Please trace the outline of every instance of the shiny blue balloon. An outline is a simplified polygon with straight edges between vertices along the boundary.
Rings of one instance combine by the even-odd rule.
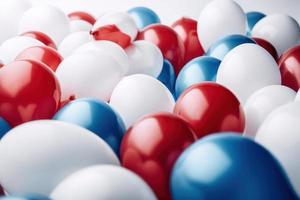
[[[171,175],[171,188],[173,200],[181,200],[185,199],[192,200],[219,200],[223,199],[234,200],[294,200],[298,199],[284,171],[276,159],[264,148],[260,145],[249,139],[236,134],[218,134],[207,137],[196,142],[186,149],[176,162]]]
[[[163,63],[163,67],[161,72],[157,79],[163,83],[170,91],[173,95],[175,87],[175,83],[176,77],[174,69],[172,65],[169,61],[165,59]]]
[[[0,197],[0,200],[50,200],[50,199],[46,197],[36,196],[28,196],[24,197],[8,196],[3,196],[5,197]]]
[[[136,24],[139,29],[142,29],[149,25],[159,23],[161,22],[159,16],[152,10],[146,7],[137,7],[130,9],[128,12],[132,17]]]
[[[107,142],[117,155],[119,155],[119,150],[121,141],[126,130],[124,123],[119,114],[114,111],[107,103],[93,99],[86,98],[82,98],[73,101],[66,105],[60,110],[56,113],[53,119],[67,122],[75,124],[87,129],[93,132],[103,139],[106,143]]]
[[[215,82],[218,69],[221,62],[221,61],[215,58],[207,56],[202,56],[194,59],[187,63],[181,70],[177,78],[175,88],[175,93],[178,98],[182,92],[189,87],[194,84],[195,84],[207,81],[211,81]]]
[[[250,12],[246,13],[247,21],[247,35],[250,36],[251,36],[251,32],[256,23],[260,20],[266,16],[266,15],[260,12],[259,12],[253,11],[255,12]]]
[[[242,44],[249,43],[257,44],[256,43],[253,39],[243,35],[229,35],[215,42],[208,50],[206,54],[208,56],[214,57],[219,59],[222,60],[226,55],[226,54],[234,48]]]
[[[0,139],[11,129],[10,125],[2,118],[0,116]]]

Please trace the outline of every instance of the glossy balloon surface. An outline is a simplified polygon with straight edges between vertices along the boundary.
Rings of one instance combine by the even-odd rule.
[[[11,128],[11,127],[1,116],[0,119],[0,140]],[[1,195],[1,190],[2,190],[0,185],[0,197]]]
[[[174,94],[175,88],[175,83],[176,77],[174,69],[172,65],[168,60],[164,59],[162,70],[160,74],[157,79],[163,83],[169,90],[172,94]]]
[[[259,38],[254,38],[256,37],[252,38],[258,45],[262,47],[266,50],[272,55],[275,60],[277,60],[278,56],[277,52],[275,48],[271,43],[266,40]]]
[[[45,34],[41,32],[35,31],[28,31],[30,32],[26,32],[22,34],[21,35],[21,36],[25,36],[33,38],[40,41],[41,42],[47,46],[51,47],[55,49],[56,49],[56,45],[54,41],[48,36]]]
[[[154,11],[149,8],[145,7],[133,7],[135,8],[131,8],[128,12],[133,19],[135,23],[139,29],[142,29],[149,25],[154,24],[160,23],[161,22],[159,17]]]
[[[252,12],[250,12],[246,13],[247,21],[247,35],[250,36],[251,36],[251,32],[256,23],[264,17],[266,16],[266,15],[260,12],[254,11]]]
[[[90,14],[86,12],[78,11],[74,11],[76,12],[69,13],[68,16],[70,20],[82,20],[87,22],[91,24],[92,26],[96,21],[96,19]]]

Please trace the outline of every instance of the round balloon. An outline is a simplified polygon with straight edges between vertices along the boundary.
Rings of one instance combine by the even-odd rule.
[[[174,69],[172,65],[168,60],[164,59],[162,70],[160,74],[157,79],[163,83],[169,90],[172,94],[174,94],[175,86],[175,82],[176,78]]]
[[[56,49],[56,45],[54,41],[48,36],[45,34],[41,32],[35,31],[28,31],[30,32],[26,32],[22,34],[21,35],[21,36],[25,36],[33,38],[40,41],[41,42],[45,45],[53,48]]]
[[[78,11],[74,11],[76,12],[72,12],[68,14],[69,19],[72,21],[81,20],[86,22],[92,25],[94,25],[96,21],[96,19],[90,14],[86,12]]]
[[[263,39],[259,38],[252,37],[254,38],[252,38],[256,43],[257,44],[262,47],[266,50],[272,55],[275,60],[277,60],[278,56],[277,52],[274,46],[269,42]]]
[[[133,19],[138,28],[138,29],[142,29],[149,25],[154,24],[160,23],[161,22],[159,17],[154,11],[149,8],[145,7],[133,7],[135,8],[131,8],[128,12],[129,14]]]
[[[246,13],[247,21],[247,35],[250,36],[251,36],[251,32],[255,24],[260,20],[266,16],[265,14],[260,12],[254,11]]]
[[[4,120],[1,116],[0,118],[0,140],[11,128],[11,126],[5,121],[7,120]],[[0,187],[0,197],[3,192],[1,192],[2,191],[1,186],[0,184]]]

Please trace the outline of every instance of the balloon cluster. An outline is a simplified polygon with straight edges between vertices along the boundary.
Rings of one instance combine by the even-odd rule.
[[[33,5],[25,0],[0,1],[0,24],[3,29],[0,34],[0,194],[0,200],[196,200],[297,200],[300,195],[300,163],[298,159],[300,152],[300,49],[298,42],[300,38],[300,28],[297,21],[288,15],[253,12],[245,13],[241,7],[232,0],[212,0],[201,12],[198,20],[185,17],[179,19],[169,26],[165,25],[154,11],[145,7],[136,7],[124,12],[108,12],[96,18],[88,12],[77,11],[66,13],[51,5]]]

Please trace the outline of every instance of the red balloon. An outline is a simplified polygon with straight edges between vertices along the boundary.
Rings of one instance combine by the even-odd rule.
[[[97,21],[96,20],[93,16],[86,12],[78,11],[74,12],[73,12],[69,14],[68,15],[69,19],[72,20],[82,20],[87,22],[91,24],[91,25],[95,25],[93,24]]]
[[[55,49],[57,49],[55,43],[50,37],[45,34],[41,32],[35,31],[30,31],[32,32],[27,32],[20,35],[23,36],[31,37],[38,40],[47,46],[51,47]]]
[[[282,80],[282,85],[288,86],[289,87],[296,91],[298,91],[300,87],[300,45],[285,51],[280,58],[279,57],[278,64],[280,69]]]
[[[190,87],[185,91],[181,95],[176,103],[175,107],[174,112],[188,122],[196,133],[198,138],[201,138],[209,134],[219,132],[229,131],[240,132],[244,132],[245,123],[245,119],[243,109],[239,101],[231,91],[219,84],[210,82],[206,82],[204,83],[196,84]]]
[[[170,200],[169,181],[172,168],[180,154],[191,144],[197,139],[193,132],[189,127],[188,124],[178,117],[169,113],[158,113],[156,114],[146,116],[140,120],[130,128],[127,131],[122,142],[121,149],[121,159],[123,166],[133,171],[143,178],[152,188],[158,197],[158,199],[166,200]]]
[[[1,68],[0,73],[0,114],[12,127],[32,120],[45,119],[51,119],[58,109],[61,95],[61,92],[59,84],[53,72],[46,66],[42,63],[30,60],[24,60],[20,61],[15,61]]]
[[[52,70],[55,72],[57,68],[62,61],[63,59],[61,55],[54,49],[50,47],[46,46],[35,46],[26,49],[19,54],[16,59],[17,60],[32,60],[36,61],[41,62],[47,66]]]
[[[184,44],[185,48],[184,64],[188,63],[191,60],[197,57],[201,56],[205,53],[199,41],[197,31],[197,21],[193,19],[184,17],[175,22],[172,26],[172,27],[177,33],[181,38]]]
[[[2,188],[0,184],[0,197],[5,195],[3,188]]]
[[[278,56],[277,52],[274,46],[269,42],[265,40],[260,38],[254,38],[256,37],[252,38],[258,45],[262,47],[266,50],[272,55],[275,60],[277,60]]]
[[[148,26],[146,28],[139,32],[138,37],[137,35],[137,40],[145,40],[149,41],[153,43],[158,47],[159,47],[165,59],[169,60],[172,64],[174,68],[176,75],[178,75],[179,71],[180,71],[184,64],[185,49],[183,41],[181,39],[177,33],[171,28],[167,26],[159,24],[156,24]]]

